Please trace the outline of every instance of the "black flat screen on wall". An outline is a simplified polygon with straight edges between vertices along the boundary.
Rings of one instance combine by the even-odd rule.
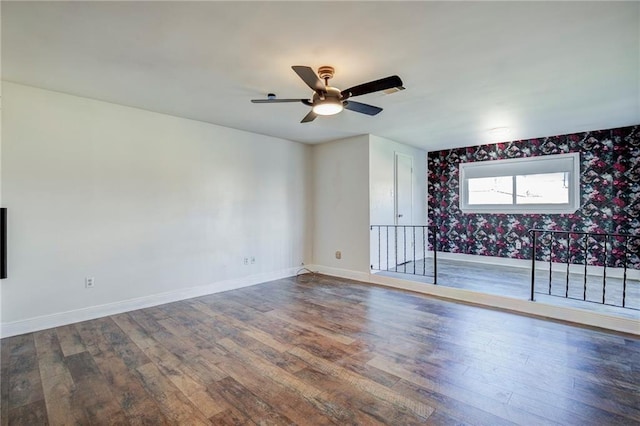
[[[7,208],[0,208],[0,279],[7,278]]]

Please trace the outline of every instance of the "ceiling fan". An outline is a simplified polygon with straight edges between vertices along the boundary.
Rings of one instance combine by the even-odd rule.
[[[252,99],[251,103],[277,103],[300,102],[313,108],[300,122],[302,123],[312,122],[318,115],[334,115],[345,109],[372,116],[381,112],[382,108],[350,100],[352,97],[385,90],[391,90],[396,91],[404,89],[402,80],[396,75],[361,84],[341,91],[334,87],[329,86],[328,80],[334,76],[335,69],[330,66],[323,66],[319,68],[317,74],[309,66],[291,66],[298,75],[314,92],[311,99],[277,99],[274,94],[268,94],[267,99]]]

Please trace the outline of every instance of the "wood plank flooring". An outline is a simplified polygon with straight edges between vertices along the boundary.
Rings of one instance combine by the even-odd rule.
[[[640,339],[621,335],[430,298],[426,296],[318,275],[281,280],[1,340],[1,425],[255,425],[309,425],[514,424],[531,425],[564,424],[587,425],[640,424]]]

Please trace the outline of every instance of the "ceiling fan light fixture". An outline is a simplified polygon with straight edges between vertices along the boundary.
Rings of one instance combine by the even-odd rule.
[[[343,110],[343,106],[342,102],[336,99],[327,99],[323,101],[315,104],[312,109],[315,114],[324,116],[335,115]]]

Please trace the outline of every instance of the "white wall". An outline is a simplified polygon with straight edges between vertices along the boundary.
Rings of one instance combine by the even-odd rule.
[[[364,272],[369,272],[369,135],[363,135],[313,146],[313,180],[314,208],[313,257],[315,264],[335,268]],[[342,259],[336,259],[335,251],[342,251]]]
[[[427,179],[426,170],[426,151],[370,134],[370,224],[394,225],[394,171],[395,153],[401,153],[413,158],[413,180],[412,225],[426,225],[427,216],[426,195],[426,183]]]
[[[260,279],[286,274],[311,258],[310,188],[311,148],[302,144],[165,115],[4,82],[2,121],[2,201],[9,210],[9,278],[1,282],[3,328],[38,317],[51,315],[202,286],[208,292],[250,283],[245,277]],[[96,287],[85,290],[84,278],[95,277]],[[351,184],[341,194],[350,200],[355,189]],[[257,258],[255,265],[243,265],[244,256]]]

